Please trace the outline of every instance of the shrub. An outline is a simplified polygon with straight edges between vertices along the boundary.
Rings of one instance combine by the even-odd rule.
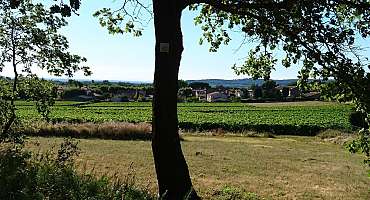
[[[100,199],[154,199],[149,193],[138,189],[131,183],[122,181],[118,179],[114,180],[105,176],[99,177],[98,178],[90,174],[78,174],[74,165],[73,156],[78,154],[77,144],[70,140],[66,140],[58,151],[57,155],[53,155],[51,152],[34,155],[18,146],[10,145],[0,147],[0,199],[28,199],[32,200],[43,199]]]
[[[76,97],[77,96],[85,94],[83,92],[83,90],[82,92],[80,88],[69,88],[65,90],[64,91],[62,95],[62,99],[72,99]]]
[[[354,111],[350,113],[349,120],[351,124],[352,125],[356,127],[358,127],[368,129],[369,127],[365,120],[366,116],[366,114],[362,112],[358,111]]]

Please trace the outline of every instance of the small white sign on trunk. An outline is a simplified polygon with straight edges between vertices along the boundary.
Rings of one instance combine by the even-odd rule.
[[[169,43],[160,43],[160,52],[163,53],[168,53],[169,51],[170,46]]]

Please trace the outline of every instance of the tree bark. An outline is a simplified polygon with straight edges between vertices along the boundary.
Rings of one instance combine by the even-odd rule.
[[[10,135],[10,131],[11,127],[16,119],[16,113],[15,103],[17,90],[18,78],[17,66],[16,61],[16,45],[14,29],[15,25],[13,20],[12,19],[11,30],[11,36],[12,56],[12,64],[14,75],[14,80],[12,90],[12,95],[10,100],[11,112],[12,112],[10,117],[4,127],[2,133],[3,137],[9,137]],[[1,138],[0,141],[2,140]]]
[[[154,21],[156,41],[155,52],[154,96],[153,103],[153,130],[152,147],[159,189],[159,195],[164,199],[179,200],[184,198],[191,199],[199,199],[196,193],[193,189],[187,165],[184,156],[182,152],[178,130],[177,103],[178,81],[178,74],[183,47],[181,27],[181,16],[183,8],[182,1],[178,0],[153,0]]]

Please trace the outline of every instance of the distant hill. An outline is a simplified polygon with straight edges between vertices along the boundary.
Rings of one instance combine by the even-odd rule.
[[[202,82],[207,83],[212,87],[218,86],[221,85],[225,87],[240,88],[244,88],[249,87],[254,84],[258,85],[262,85],[264,81],[263,79],[259,79],[255,80],[248,78],[244,79],[227,80],[221,79],[211,79],[191,80],[187,80],[188,83],[197,82]],[[286,86],[291,83],[295,82],[299,79],[287,79],[283,80],[273,80],[275,81],[281,86]]]
[[[201,82],[208,83],[211,87],[215,87],[221,85],[225,87],[238,88],[244,88],[249,87],[254,84],[258,85],[262,85],[264,81],[265,80],[261,79],[254,80],[250,78],[247,78],[243,79],[236,79],[232,80],[218,79],[210,79],[190,80],[186,80],[187,83],[197,82]],[[147,81],[127,81],[111,80],[107,80],[111,83],[124,83],[136,85],[145,84],[152,84],[151,82]],[[286,79],[282,80],[273,80],[275,81],[281,86],[286,86],[291,83],[295,82],[299,79]],[[46,78],[49,80],[60,82],[65,83],[63,82],[68,82],[69,79],[57,78]],[[91,82],[91,80],[87,79],[77,79],[77,81],[79,81],[83,83],[87,82]],[[99,83],[104,81],[103,80],[95,80],[95,83]]]

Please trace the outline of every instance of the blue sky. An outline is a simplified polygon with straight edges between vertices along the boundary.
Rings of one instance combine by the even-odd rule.
[[[79,12],[80,16],[74,16],[68,19],[70,25],[63,29],[63,33],[67,36],[70,42],[70,48],[71,52],[81,55],[87,58],[87,64],[91,67],[93,74],[91,77],[85,77],[80,73],[76,74],[75,78],[80,79],[107,80],[136,81],[143,81],[150,82],[153,80],[154,66],[154,39],[153,21],[150,22],[143,32],[143,36],[136,38],[129,35],[109,35],[107,31],[99,25],[97,18],[92,17],[93,12],[103,7],[111,7],[119,2],[112,3],[111,0],[103,1],[83,1]],[[233,79],[246,78],[247,76],[236,76],[231,68],[234,63],[241,63],[249,50],[248,45],[235,52],[242,40],[241,35],[233,34],[232,40],[228,46],[222,46],[217,53],[210,53],[208,50],[209,46],[205,44],[201,46],[198,42],[201,33],[200,27],[194,26],[193,19],[196,13],[186,10],[183,12],[182,25],[185,51],[184,49],[180,70],[179,78],[183,80],[216,78],[219,79]],[[272,73],[272,79],[285,79],[296,78],[298,69],[295,67],[286,69],[278,65],[277,70]],[[37,74],[43,77],[51,78],[51,76],[44,72],[37,70]],[[11,69],[4,69],[3,75],[11,76]]]

